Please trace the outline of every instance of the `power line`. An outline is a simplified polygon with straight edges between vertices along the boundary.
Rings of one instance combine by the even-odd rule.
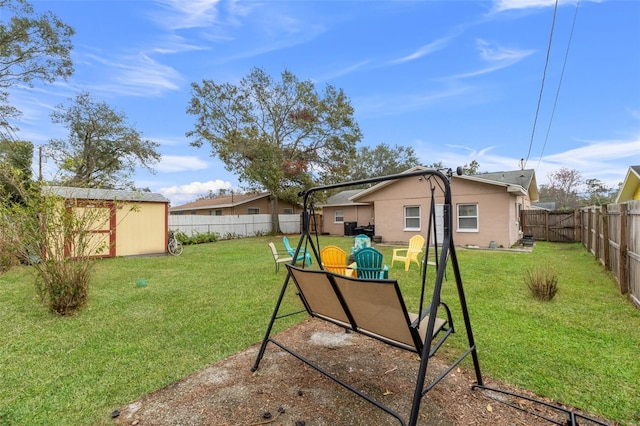
[[[553,17],[547,51],[539,95],[531,136],[528,152],[524,162],[525,167],[530,155],[533,143],[537,121],[538,119],[542,98],[546,76],[546,73],[549,61],[550,53],[551,49],[554,30],[558,6],[558,0],[556,0],[554,10]]]
[[[568,41],[561,73],[555,98],[553,108],[550,119],[545,139],[536,168],[538,168],[540,164],[550,133],[551,127],[555,112],[563,79],[563,77],[569,53],[573,35],[578,12],[580,4],[580,0],[577,0],[572,24]]]

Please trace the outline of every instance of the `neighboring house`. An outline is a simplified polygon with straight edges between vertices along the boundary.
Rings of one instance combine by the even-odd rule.
[[[216,216],[239,215],[266,214],[272,214],[273,207],[273,198],[268,192],[254,194],[235,194],[207,199],[203,199],[170,208],[168,212],[172,215],[209,215]],[[297,206],[286,201],[279,199],[277,203],[278,214],[294,214],[298,213],[302,210]]]
[[[534,170],[519,170],[466,176],[451,176],[454,241],[456,245],[474,245],[486,247],[493,241],[499,246],[510,247],[523,237],[519,218],[521,210],[530,208],[532,202],[539,201]],[[416,233],[425,234],[428,223],[430,207],[430,188],[427,181],[421,178],[384,181],[365,190],[349,192],[343,196],[339,194],[332,197],[323,206],[323,230],[334,235],[345,235],[339,221],[341,215],[344,222],[351,218],[357,221],[357,226],[375,225],[375,234],[382,238],[382,242],[405,243]],[[441,194],[436,189],[436,232],[440,239],[443,234],[443,202]],[[419,170],[423,167],[414,167],[408,171]]]
[[[102,244],[106,249],[96,254],[97,257],[107,257],[156,254],[167,253],[168,212],[169,200],[160,194],[147,192],[67,187],[48,186],[43,188],[43,194],[49,194],[67,200],[67,208],[83,209],[104,209],[105,217],[109,220],[96,222],[96,229],[90,230],[97,238],[96,242]]]
[[[616,198],[615,203],[617,204],[624,203],[628,201],[636,200],[640,200],[640,164],[635,166],[630,166],[628,171],[626,175],[621,188]]]

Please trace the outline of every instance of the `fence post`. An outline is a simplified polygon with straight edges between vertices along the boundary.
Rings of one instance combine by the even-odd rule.
[[[545,211],[545,241],[551,241],[550,237],[549,228],[549,211]]]
[[[598,262],[600,262],[600,209],[597,207],[593,207],[593,222],[594,220],[593,229],[593,240],[594,238],[593,247],[593,254]]]
[[[627,230],[628,222],[628,204],[622,203],[620,206],[620,259],[619,281],[621,294],[625,294],[629,293],[628,261],[628,238],[629,234]]]
[[[603,247],[604,265],[606,270],[611,270],[610,259],[610,251],[609,230],[609,226],[608,205],[606,204],[601,207],[602,208],[603,232]]]

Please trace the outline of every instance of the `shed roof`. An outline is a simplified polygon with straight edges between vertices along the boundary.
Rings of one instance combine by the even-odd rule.
[[[55,186],[45,186],[42,190],[43,194],[58,196],[69,199],[70,198],[80,199],[99,200],[133,201],[144,202],[162,202],[167,203],[170,201],[162,195],[158,193],[139,191],[131,191],[110,189],[90,188],[69,187]]]

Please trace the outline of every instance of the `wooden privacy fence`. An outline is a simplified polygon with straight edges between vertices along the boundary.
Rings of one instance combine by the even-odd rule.
[[[524,235],[530,235],[536,240],[556,242],[574,242],[581,241],[581,235],[580,231],[581,225],[581,216],[574,211],[559,211],[537,210],[523,210],[521,213],[521,221]]]
[[[604,266],[614,274],[617,280],[622,294],[627,294],[636,305],[640,306],[640,199],[621,204],[611,204],[603,206],[582,208],[580,212],[582,227],[581,236],[583,244]]]

